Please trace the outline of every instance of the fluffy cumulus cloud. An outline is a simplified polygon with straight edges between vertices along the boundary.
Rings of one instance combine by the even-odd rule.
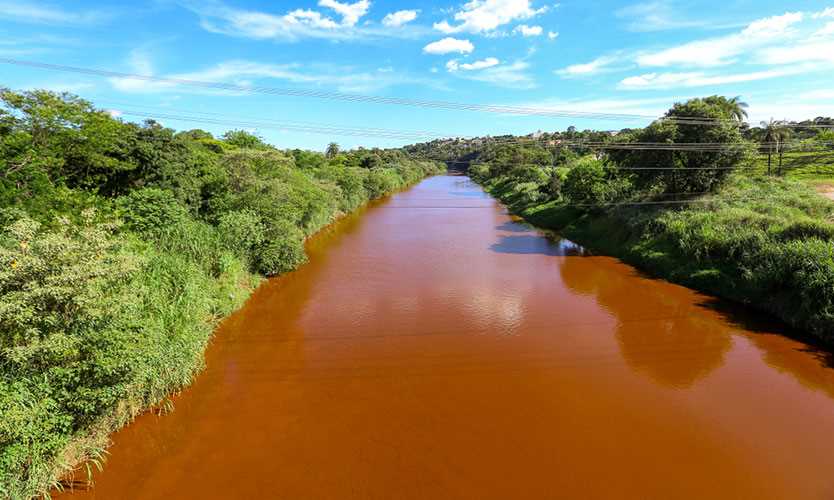
[[[342,16],[342,25],[349,26],[355,26],[359,19],[367,13],[370,7],[370,0],[361,0],[354,3],[342,3],[335,0],[319,0],[319,6],[331,9]]]
[[[390,27],[399,27],[415,20],[419,14],[419,10],[403,10],[391,13],[390,13],[385,16],[382,21],[383,25]]]
[[[474,51],[474,45],[469,40],[459,39],[448,37],[437,41],[430,43],[423,48],[423,53],[439,55],[454,53],[466,54]]]
[[[559,37],[559,33],[557,32],[550,31],[549,33],[548,31],[548,39],[553,40],[554,40]]]
[[[516,27],[513,31],[514,33],[518,33],[525,37],[533,37],[542,35],[544,29],[540,26],[530,26],[523,24]]]
[[[463,5],[461,9],[454,14],[452,23],[446,20],[434,24],[434,28],[446,34],[465,32],[472,33],[480,33],[492,31],[499,27],[516,21],[530,19],[547,11],[547,6],[536,9],[531,6],[530,0],[472,0]]]
[[[834,7],[830,7],[828,8],[827,8],[822,11],[814,13],[812,16],[814,19],[829,18],[834,18]]]
[[[496,66],[500,64],[500,61],[494,57],[487,57],[487,58],[469,63],[460,63],[456,58],[447,62],[446,67],[448,71],[453,72],[461,70],[466,71],[471,71],[480,70]]]

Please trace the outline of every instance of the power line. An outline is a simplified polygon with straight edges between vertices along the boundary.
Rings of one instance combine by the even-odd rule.
[[[258,128],[273,129],[283,131],[295,131],[331,135],[338,135],[408,140],[424,137],[405,132],[400,133],[393,131],[388,132],[380,130],[343,128],[336,127],[297,125],[291,123],[238,121],[225,119],[221,120],[204,117],[198,117],[159,113],[148,113],[126,110],[121,113],[127,116],[133,116],[158,119],[162,120],[166,119],[180,121],[246,128]]]
[[[238,119],[219,113],[187,111],[189,113],[209,116],[192,116],[155,111],[161,109],[176,111],[172,109],[140,105],[136,107],[156,110],[152,113],[139,110],[135,111],[127,108],[119,110],[123,115],[150,118],[183,121],[249,128],[263,128],[325,134],[409,140],[427,139],[430,135],[438,132],[401,130],[379,128],[355,127],[298,121],[266,120],[254,118]],[[545,146],[566,147],[585,147],[593,149],[604,149],[719,152],[770,146],[793,147],[793,144],[779,143],[688,143],[632,142],[624,143],[581,140],[551,140],[521,137],[495,138],[482,139],[461,137],[450,138],[434,137],[434,140],[463,141],[481,140],[489,144],[540,144]],[[815,145],[834,145],[834,142],[820,142]],[[211,118],[222,115],[223,119]]]
[[[0,58],[0,63],[33,68],[103,77],[135,80],[197,87],[218,90],[296,97],[304,97],[366,103],[398,105],[436,109],[474,111],[502,114],[625,121],[661,120],[685,124],[713,125],[724,124],[739,124],[736,120],[701,117],[658,117],[653,115],[601,112],[591,112],[503,105],[493,105],[434,100],[425,100],[395,97],[354,94],[317,90],[243,85],[219,82],[212,82],[170,77],[162,77],[47,63],[6,58]]]
[[[302,121],[266,120],[254,118],[239,119],[220,113],[168,109],[172,111],[211,116],[223,116],[223,120],[210,119],[156,112],[153,114],[142,111],[120,110],[125,115],[135,116],[158,117],[183,121],[205,122],[215,124],[232,124],[237,126],[275,128],[282,130],[294,130],[318,133],[340,133],[344,135],[364,135],[406,139],[425,139],[432,136],[437,140],[457,140],[472,141],[480,138],[434,132],[361,127],[362,128]],[[698,151],[720,151],[775,146],[786,148],[793,148],[795,143],[771,142],[753,144],[747,143],[675,143],[653,142],[631,142],[625,143],[578,140],[557,140],[553,141],[534,138],[511,137],[486,139],[485,141],[501,144],[541,143],[546,146],[562,146],[585,147],[596,149],[679,150]],[[814,146],[834,145],[834,142],[818,142]],[[140,105],[136,107],[157,110],[161,108]]]
[[[120,111],[123,115],[159,119],[163,119],[248,128],[261,128],[322,134],[409,140],[425,139],[430,132],[374,128],[361,128],[305,122],[248,119],[246,121],[227,118],[221,119],[199,116],[191,116],[167,113],[136,111],[125,109]],[[579,141],[555,141],[554,147],[586,147],[591,149],[661,151],[718,152],[743,150],[771,146],[792,147],[792,144],[763,143],[759,144],[741,143],[678,143],[644,142],[624,143],[589,141],[577,140]],[[491,140],[485,141],[501,145],[542,143],[547,141],[514,137],[501,140]],[[816,146],[834,145],[834,142],[821,143]],[[208,115],[221,115],[218,113],[200,113]],[[818,152],[805,149],[804,152]]]
[[[766,168],[763,166],[751,166],[749,167],[617,167],[613,170],[622,171],[667,171],[671,172],[680,171],[689,171],[706,170],[710,171],[721,170],[744,171],[759,171]],[[436,158],[412,157],[413,160],[433,161],[446,163],[448,165],[484,165],[489,162],[475,162],[465,161],[445,160]],[[834,151],[830,154],[834,155]]]
[[[215,117],[242,122],[261,123],[278,126],[306,126],[324,128],[347,129],[361,131],[401,134],[424,138],[433,137],[454,137],[454,134],[445,134],[437,131],[390,129],[374,127],[358,127],[342,124],[330,124],[300,120],[279,120],[248,117],[231,116],[227,113],[212,112],[180,109],[163,106],[153,106],[122,101],[118,101],[107,99],[96,99],[97,103],[109,104],[119,106],[119,109],[111,109],[124,114],[128,111],[132,111],[133,116],[141,115],[141,113],[149,113],[146,110],[168,114],[174,113],[178,115],[182,114]],[[127,106],[130,108],[124,108],[120,106]]]

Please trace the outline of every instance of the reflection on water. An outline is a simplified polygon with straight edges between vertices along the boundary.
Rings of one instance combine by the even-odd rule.
[[[723,364],[725,354],[732,345],[731,335],[732,327],[703,314],[696,305],[691,304],[689,293],[669,287],[657,287],[655,281],[640,278],[633,273],[613,273],[598,261],[609,260],[601,257],[594,262],[569,258],[561,261],[559,269],[564,283],[578,292],[593,296],[598,304],[617,317],[616,336],[624,359],[636,370],[646,374],[658,382],[671,387],[687,388]]]
[[[553,256],[583,255],[584,251],[581,247],[567,240],[562,239],[552,240],[539,234],[529,235],[524,235],[517,235],[501,236],[499,241],[490,246],[490,250],[501,253],[519,254],[523,255],[528,254],[537,254]]]
[[[690,290],[644,277],[615,259],[588,255],[581,247],[520,224],[464,176],[432,178],[339,222],[307,243],[311,261],[295,272],[269,281],[221,326],[207,354],[207,370],[175,400],[176,411],[162,418],[146,414],[117,434],[104,472],[94,472],[95,488],[58,497],[113,499],[340,498],[831,498],[834,493],[834,370],[805,345],[776,334],[781,328],[761,316],[755,325],[726,307]]]

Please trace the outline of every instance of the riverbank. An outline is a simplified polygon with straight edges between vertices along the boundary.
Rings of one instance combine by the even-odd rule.
[[[833,203],[821,197],[805,184],[789,180],[763,177],[748,178],[737,174],[716,193],[691,199],[684,208],[648,203],[642,206],[622,205],[591,210],[562,201],[528,204],[518,203],[511,183],[501,179],[476,178],[490,193],[509,205],[510,209],[534,225],[554,231],[593,250],[617,257],[652,275],[714,295],[742,303],[777,317],[828,347],[834,344],[834,249]]]
[[[124,122],[74,96],[41,91],[18,93],[0,90],[4,126],[0,134],[0,442],[0,498],[25,499],[48,492],[69,469],[82,462],[93,468],[103,460],[109,434],[149,408],[164,412],[170,408],[169,395],[190,384],[204,365],[203,355],[218,322],[240,306],[263,277],[288,273],[306,261],[304,242],[310,235],[359,207],[444,170],[441,164],[411,160],[395,152],[358,150],[343,152],[333,143],[326,154],[299,150],[281,150],[244,131],[232,131],[218,138],[202,130],[178,132],[151,121],[140,124]]]
[[[70,233],[87,232],[82,238],[102,238],[107,240],[105,262],[88,255],[95,243],[77,254],[61,255],[52,253],[38,242],[68,237],[65,233],[29,233],[9,246],[29,247],[28,252],[12,256],[0,251],[0,257],[13,262],[18,270],[40,265],[50,269],[44,274],[63,274],[59,279],[90,281],[90,288],[79,282],[73,293],[81,292],[78,302],[90,300],[113,308],[98,319],[94,311],[74,311],[74,322],[89,320],[108,324],[96,340],[109,346],[80,346],[96,357],[95,366],[75,369],[90,372],[106,371],[115,377],[96,382],[96,388],[109,394],[75,394],[62,406],[48,385],[7,377],[2,384],[2,402],[3,458],[13,460],[0,481],[0,496],[24,500],[63,486],[60,479],[80,465],[101,467],[106,457],[110,434],[132,421],[137,415],[149,411],[165,414],[173,408],[169,397],[189,385],[204,367],[204,353],[220,320],[241,306],[262,280],[262,274],[250,271],[248,261],[222,248],[212,248],[217,241],[194,239],[194,231],[212,234],[212,230],[192,219],[184,227],[168,226],[168,234],[151,239],[110,233],[100,224],[70,229]],[[21,234],[26,225],[37,225],[25,218],[7,227],[8,234]],[[62,434],[60,424],[82,416],[75,431]],[[309,229],[312,236],[345,214],[335,211],[323,225]],[[292,271],[307,259],[296,258],[291,267],[284,267],[274,275]],[[95,297],[91,288],[107,288],[106,296]],[[422,179],[399,182],[393,192]],[[90,410],[73,413],[80,404]],[[31,299],[18,297],[15,306]],[[72,242],[85,246],[92,241]]]

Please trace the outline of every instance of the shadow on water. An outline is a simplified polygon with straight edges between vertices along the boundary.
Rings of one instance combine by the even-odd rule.
[[[475,191],[449,191],[448,194],[455,196],[471,198],[490,199],[490,197],[483,192]]]
[[[496,230],[500,231],[522,233],[530,233],[535,231],[534,229],[524,223],[512,221],[507,221],[495,227]]]
[[[781,372],[789,374],[805,387],[820,391],[834,399],[834,357],[828,350],[808,342],[782,323],[746,307],[715,298],[703,297],[693,303],[691,290],[659,280],[652,279],[633,269],[626,273],[613,273],[606,267],[617,260],[608,258],[594,259],[565,258],[558,261],[563,283],[578,293],[594,297],[597,303],[617,318],[616,336],[623,357],[632,369],[647,375],[659,384],[676,388],[689,388],[724,364],[726,354],[733,345],[733,335],[740,335],[749,340],[760,352],[765,363]],[[704,309],[718,313],[718,317],[702,314]],[[801,339],[803,343],[796,343],[788,339]]]
[[[724,364],[726,354],[733,344],[728,327],[694,310],[683,289],[670,289],[668,284],[652,280],[642,280],[633,272],[625,273],[610,269],[615,260],[607,258],[578,259],[568,258],[559,260],[559,269],[564,283],[575,292],[594,297],[599,305],[614,315],[617,321],[615,336],[624,360],[635,372],[642,373],[663,386],[682,389],[689,388]]]
[[[724,320],[747,331],[752,342],[763,352],[765,361],[775,368],[792,374],[805,386],[821,390],[834,397],[834,353],[830,346],[826,346],[808,335],[764,314],[746,307],[710,297],[699,304],[703,308],[717,312]],[[773,349],[771,345],[775,336],[789,338],[800,343],[787,349]],[[809,370],[804,360],[810,354],[824,370]]]
[[[498,253],[528,255],[569,256],[583,256],[587,254],[584,248],[568,240],[551,238],[538,234],[530,234],[528,235],[523,235],[501,236],[499,241],[490,246],[490,250]]]

